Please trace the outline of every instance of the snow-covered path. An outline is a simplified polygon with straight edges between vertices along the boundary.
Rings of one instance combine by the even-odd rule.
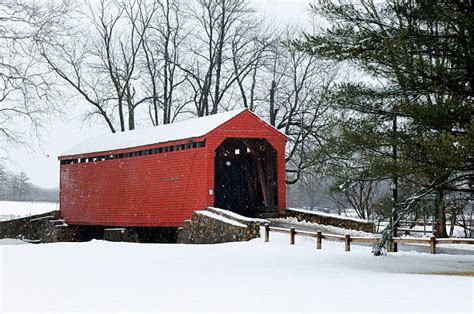
[[[62,243],[35,245],[1,245],[1,311],[198,311],[359,311],[363,312],[402,311],[459,311],[473,313],[473,277],[433,275],[419,273],[474,272],[474,256],[434,255],[412,252],[402,252],[385,257],[372,257],[369,248],[357,246],[345,253],[341,243],[327,241],[318,252],[312,239],[297,238],[297,245],[290,246],[286,235],[272,234],[270,244],[258,239],[245,243],[231,243],[216,245],[139,244],[96,241],[85,243]]]

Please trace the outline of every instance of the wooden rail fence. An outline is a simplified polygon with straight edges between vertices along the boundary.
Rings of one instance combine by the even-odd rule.
[[[300,230],[296,230],[294,227],[288,228],[272,227],[268,224],[265,224],[265,242],[269,242],[270,238],[270,231],[288,234],[290,235],[290,244],[294,246],[296,234],[298,235],[316,238],[316,249],[322,249],[322,240],[325,239],[340,241],[344,242],[345,251],[349,252],[351,248],[351,243],[366,243],[373,244],[379,241],[379,237],[363,237],[346,235],[324,234],[320,231],[314,232]],[[389,253],[393,243],[416,244],[430,244],[430,254],[436,254],[436,244],[474,244],[474,239],[449,239],[447,238],[437,239],[434,235],[429,238],[392,238],[389,242],[387,246]]]

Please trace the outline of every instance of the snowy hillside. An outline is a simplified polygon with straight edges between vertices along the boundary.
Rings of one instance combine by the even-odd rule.
[[[52,211],[59,210],[59,204],[50,202],[24,202],[4,201],[0,201],[0,220],[5,220],[22,217],[40,214]]]
[[[473,277],[439,275],[449,273],[474,273],[474,256],[434,255],[411,252],[402,252],[384,257],[375,257],[370,254],[370,248],[355,246],[351,252],[344,252],[342,243],[326,241],[322,250],[316,250],[314,240],[297,237],[297,245],[289,246],[287,235],[272,233],[270,242],[265,244],[261,238],[248,242],[217,245],[139,244],[96,241],[84,243],[59,243],[39,245],[6,245],[7,243],[18,244],[18,241],[1,240],[2,270],[2,300],[1,311],[255,311],[375,311],[472,312]]]

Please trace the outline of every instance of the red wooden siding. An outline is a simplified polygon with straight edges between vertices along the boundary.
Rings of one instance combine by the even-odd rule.
[[[181,226],[184,220],[189,218],[194,210],[203,209],[206,205],[206,197],[205,180],[206,170],[205,166],[207,157],[205,148],[198,148],[188,150],[90,163],[84,163],[61,166],[61,216],[70,224],[102,225],[107,226]]]
[[[214,190],[214,151],[225,138],[265,138],[277,152],[278,206],[283,209],[286,205],[285,164],[285,137],[249,112],[244,111],[205,136],[197,139],[206,141],[206,147],[190,149],[158,154],[75,164],[65,164],[60,166],[60,202],[61,216],[70,224],[113,226],[166,226],[173,227],[182,226],[184,220],[191,218],[192,212],[214,204],[214,196],[209,194],[210,189]],[[161,147],[170,145],[190,143],[188,139],[180,141],[146,146],[139,148],[131,148],[109,152],[114,154]],[[64,156],[59,159],[94,156],[99,154],[90,153],[74,156]]]

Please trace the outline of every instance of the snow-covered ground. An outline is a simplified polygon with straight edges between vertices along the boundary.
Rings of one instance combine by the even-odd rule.
[[[0,220],[6,220],[28,216],[40,214],[52,211],[59,210],[59,203],[47,202],[26,202],[4,201],[0,201]]]
[[[61,243],[34,245],[6,245],[19,244],[18,240],[0,240],[1,268],[1,311],[218,311],[337,311],[382,312],[386,311],[459,312],[473,313],[473,277],[453,275],[439,275],[439,273],[474,273],[474,256],[439,255],[411,252],[402,252],[383,257],[373,257],[368,247],[354,246],[351,252],[344,252],[342,243],[325,241],[322,250],[316,250],[313,239],[297,237],[297,245],[289,246],[287,235],[272,233],[269,244],[258,238],[249,242],[214,245],[142,244],[96,241],[81,243]]]

